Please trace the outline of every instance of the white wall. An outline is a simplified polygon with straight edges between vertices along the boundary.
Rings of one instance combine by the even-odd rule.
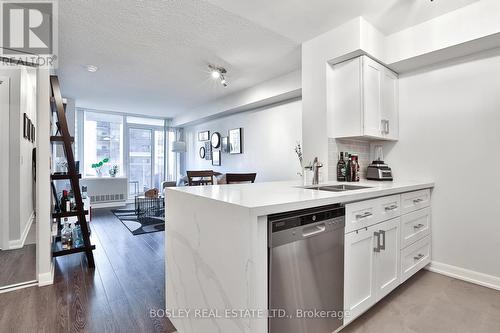
[[[433,196],[433,260],[439,262],[494,276],[500,277],[500,266],[498,256],[500,252],[500,226],[498,212],[500,205],[500,178],[498,174],[500,162],[500,49],[451,63],[408,74],[400,77],[400,142],[385,144],[385,157],[394,172],[395,179],[427,179],[435,181]]]
[[[201,170],[212,169],[223,173],[228,172],[257,172],[257,182],[265,181],[298,179],[297,172],[301,171],[294,151],[294,147],[297,142],[302,140],[301,136],[302,128],[301,109],[302,103],[298,100],[283,104],[241,113],[217,119],[201,124],[185,128],[185,138],[187,146],[186,161],[186,170]],[[223,136],[227,136],[228,129],[243,127],[243,154],[237,154],[233,155],[222,153],[220,167],[211,165],[211,161],[203,160],[199,157],[199,148],[204,144],[197,141],[197,132],[208,130],[212,132],[217,131]]]
[[[9,176],[9,165],[8,161],[3,161],[0,165],[0,249],[4,249],[8,248],[9,238]],[[3,81],[0,85],[0,156],[9,156],[9,128],[10,98],[10,77],[5,75],[0,76],[0,80]]]
[[[17,208],[19,212],[19,235],[15,235],[15,239],[19,239],[24,240],[26,236],[32,221],[34,209],[34,193],[32,163],[32,151],[35,146],[35,144],[23,138],[23,113],[26,113],[36,128],[37,120],[37,81],[36,69],[25,67],[21,69],[20,106],[19,121],[18,125],[17,140],[20,140],[19,163],[18,170],[19,168],[19,189],[19,198]]]
[[[8,163],[9,175],[9,182],[8,186],[9,194],[9,215],[8,219],[9,223],[9,248],[17,248],[22,246],[24,238],[27,236],[34,210],[33,203],[32,153],[35,144],[23,138],[23,115],[25,112],[35,125],[36,123],[36,69],[28,67],[21,67],[5,66],[0,69],[0,75],[10,77],[10,104],[8,130],[9,132],[9,148],[8,159],[4,163]]]

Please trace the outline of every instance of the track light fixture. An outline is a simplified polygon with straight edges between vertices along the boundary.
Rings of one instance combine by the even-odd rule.
[[[225,75],[227,74],[227,70],[223,67],[221,67],[209,64],[208,66],[211,74],[211,77],[215,80],[219,80],[222,86],[227,87],[228,85],[227,79],[226,79]]]

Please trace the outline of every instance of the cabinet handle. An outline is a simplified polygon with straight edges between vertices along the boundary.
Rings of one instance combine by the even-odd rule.
[[[419,229],[425,226],[422,224],[417,224],[419,225],[415,225],[414,228],[415,229]]]
[[[380,233],[378,232],[374,232],[374,236],[377,237],[377,247],[374,248],[374,252],[380,252]]]
[[[419,199],[414,199],[413,202],[415,204],[417,204],[423,201],[423,199],[421,198],[417,198]]]
[[[357,214],[356,217],[356,219],[366,218],[371,216],[374,215],[370,212],[366,212],[362,214]]]
[[[382,119],[381,122],[381,133],[384,134],[389,134],[389,120],[385,119]]]
[[[379,233],[382,239],[383,240],[381,245],[379,246],[380,250],[385,250],[386,248],[386,242],[385,231],[383,230],[379,230]]]
[[[419,260],[423,258],[424,256],[424,254],[419,254],[413,258],[415,259],[413,260]]]
[[[386,212],[387,211],[391,211],[394,210],[398,208],[398,205],[393,205],[385,207]]]

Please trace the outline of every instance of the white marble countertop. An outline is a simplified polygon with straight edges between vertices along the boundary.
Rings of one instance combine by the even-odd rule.
[[[336,182],[325,182],[319,186],[344,184],[366,186],[370,188],[341,192],[334,192],[319,190],[305,189],[299,181],[267,182],[248,184],[239,184],[183,187],[167,188],[166,198],[168,202],[168,191],[178,191],[230,204],[236,205],[250,209],[252,214],[259,216],[287,211],[337,203],[345,203],[423,189],[433,187],[435,183],[426,181],[400,181],[386,182],[364,180],[356,183]]]

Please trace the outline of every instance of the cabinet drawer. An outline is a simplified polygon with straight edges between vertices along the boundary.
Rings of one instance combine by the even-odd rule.
[[[405,281],[429,263],[431,258],[431,236],[429,235],[404,249],[401,252],[401,282]]]
[[[430,234],[431,226],[431,209],[432,208],[428,207],[423,209],[412,212],[408,214],[403,215],[401,219],[401,245],[403,248],[417,241]]]
[[[402,214],[406,214],[419,209],[430,206],[430,189],[423,190],[405,193],[401,195],[401,210]]]
[[[393,195],[391,196],[383,197],[378,199],[378,212],[380,221],[383,221],[398,217],[401,215],[401,195]]]
[[[346,220],[345,233],[347,233],[363,228],[370,226],[380,221],[379,217],[377,213],[378,209],[378,199],[374,199],[348,204],[346,206]]]
[[[380,222],[400,216],[400,195],[394,195],[353,203],[346,205],[346,224],[345,233],[348,233],[358,229],[365,228]]]

